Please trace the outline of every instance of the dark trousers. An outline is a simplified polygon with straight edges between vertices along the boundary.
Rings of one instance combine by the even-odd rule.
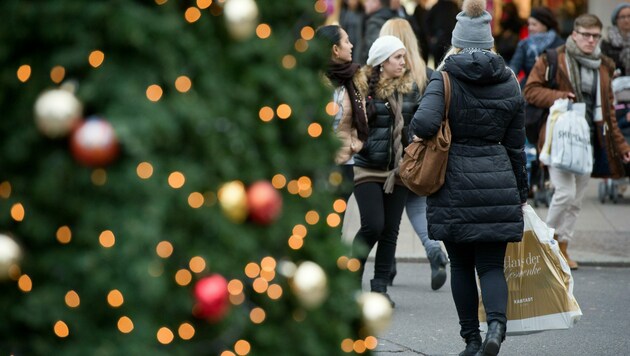
[[[507,244],[506,242],[487,243],[459,243],[445,242],[445,246],[449,256],[451,269],[451,288],[461,327],[460,335],[465,338],[471,334],[479,332],[478,306],[479,302],[475,272],[475,268],[480,280],[481,294],[488,324],[493,321],[498,321],[505,324],[507,321],[506,314],[508,294],[507,285],[504,274],[504,260]]]
[[[361,262],[360,275],[362,279],[363,267],[372,248],[378,243],[375,259],[375,266],[374,279],[388,280],[394,259],[400,224],[406,201],[408,191],[406,187],[395,185],[394,191],[389,195],[384,192],[382,183],[369,182],[356,185],[354,192],[360,213],[361,227],[354,240],[353,249]]]

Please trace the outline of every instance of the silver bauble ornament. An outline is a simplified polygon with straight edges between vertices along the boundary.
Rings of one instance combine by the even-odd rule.
[[[316,263],[310,261],[306,261],[299,264],[293,276],[291,286],[294,293],[305,308],[314,308],[320,305],[328,295],[327,277],[323,269]]]
[[[68,90],[58,89],[53,89],[45,92],[40,95],[34,105],[36,124],[39,130],[48,137],[53,138],[57,138],[65,136],[75,127],[80,120],[82,115],[82,105],[75,95]]]
[[[18,264],[20,260],[22,255],[22,251],[19,245],[10,237],[4,234],[0,234],[0,281],[3,280],[8,279],[11,267],[15,264]]]
[[[366,292],[360,295],[358,299],[362,314],[363,322],[369,334],[378,335],[389,327],[393,311],[392,307],[388,299],[380,293]]]
[[[236,40],[243,40],[248,38],[253,35],[258,24],[258,19],[259,11],[255,0],[227,0],[224,6],[223,12],[226,20],[226,24],[229,32]]]

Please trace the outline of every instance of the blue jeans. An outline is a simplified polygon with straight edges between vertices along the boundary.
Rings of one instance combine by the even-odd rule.
[[[427,198],[424,196],[419,196],[411,192],[407,195],[406,208],[407,215],[416,233],[420,239],[427,255],[433,257],[435,253],[441,251],[441,247],[439,241],[429,239],[426,214],[427,206],[426,202]]]

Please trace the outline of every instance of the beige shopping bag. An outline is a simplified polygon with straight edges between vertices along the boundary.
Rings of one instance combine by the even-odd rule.
[[[567,329],[573,327],[581,317],[582,312],[573,294],[573,280],[569,266],[560,251],[557,243],[553,238],[554,231],[541,220],[531,206],[527,205],[524,209],[525,228],[522,241],[517,243],[509,243],[506,251],[504,272],[508,286],[507,327],[507,335],[523,334],[556,329]],[[482,330],[487,329],[485,311],[480,300],[479,315]]]

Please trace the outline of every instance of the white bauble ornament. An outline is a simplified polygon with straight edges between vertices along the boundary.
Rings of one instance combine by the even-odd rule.
[[[378,335],[390,326],[393,310],[389,301],[386,297],[379,293],[369,292],[365,292],[360,295],[358,299],[362,314],[363,322],[369,334]]]
[[[305,261],[300,264],[294,274],[291,286],[295,295],[306,308],[314,308],[320,305],[324,301],[328,294],[327,278],[323,269],[316,263],[309,261]]]
[[[40,95],[34,105],[36,124],[39,130],[48,137],[53,138],[57,138],[65,136],[75,127],[80,120],[82,115],[82,105],[73,93],[69,91],[60,89],[55,89],[44,92]]]
[[[258,17],[259,11],[255,0],[227,0],[223,10],[228,30],[233,37],[238,40],[243,40],[253,35],[258,24]]]
[[[21,259],[22,253],[20,246],[10,237],[4,234],[0,234],[0,281],[4,280],[9,278],[10,269],[13,265],[18,263]]]

